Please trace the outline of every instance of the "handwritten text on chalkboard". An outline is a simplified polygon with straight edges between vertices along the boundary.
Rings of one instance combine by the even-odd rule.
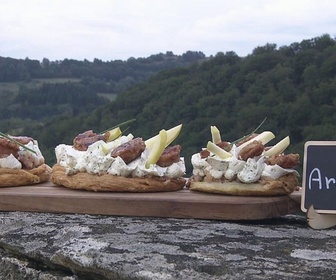
[[[335,187],[336,185],[336,179],[334,178],[322,177],[321,170],[318,168],[314,168],[309,175],[308,188],[310,191],[315,185],[320,189],[324,188],[328,189],[331,187]]]

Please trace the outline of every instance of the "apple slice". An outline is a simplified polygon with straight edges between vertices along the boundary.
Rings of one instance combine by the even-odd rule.
[[[167,131],[167,139],[165,147],[169,146],[177,137],[180,133],[182,128],[182,124],[181,124],[179,125],[178,125],[172,128]]]
[[[226,151],[215,144],[213,142],[209,141],[208,141],[207,145],[207,149],[210,153],[211,152],[221,158],[224,159],[228,158],[232,156],[232,154]]]
[[[104,145],[102,145],[101,148],[104,154],[107,155],[109,151],[107,147]]]
[[[221,137],[219,129],[215,126],[211,126],[210,128],[211,128],[212,141],[215,145],[216,144],[221,142]]]
[[[109,134],[108,138],[106,142],[110,142],[114,140],[119,137],[122,133],[121,129],[118,127],[115,128],[107,132]]]
[[[247,145],[251,143],[256,140],[257,141],[262,141],[260,142],[264,145],[270,141],[275,138],[275,136],[272,132],[268,131],[264,131],[255,137],[246,142],[242,144],[237,148],[237,152],[238,152]]]
[[[166,148],[168,146],[176,139],[180,132],[182,127],[182,124],[180,124],[168,130],[166,130],[167,135],[167,139],[165,145]],[[152,148],[157,141],[160,136],[158,135],[156,135],[152,137],[145,141],[146,147],[148,147]]]
[[[271,156],[280,154],[284,152],[287,147],[288,147],[290,143],[290,139],[288,135],[287,137],[286,137],[280,141],[278,143],[268,150],[264,152],[264,155],[267,156]]]
[[[149,168],[151,164],[155,164],[159,159],[166,146],[167,140],[167,131],[165,130],[161,130],[158,135],[158,138],[156,138],[157,140],[152,147],[147,160],[145,167],[148,168]]]

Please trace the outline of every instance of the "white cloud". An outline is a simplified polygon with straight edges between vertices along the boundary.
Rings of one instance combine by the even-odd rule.
[[[104,60],[125,59],[132,57],[144,57],[161,52],[172,51],[177,54],[181,54],[189,50],[202,51],[207,55],[214,55],[218,52],[234,51],[242,56],[252,52],[255,47],[269,43],[275,43],[280,46],[312,38],[327,33],[334,37],[336,6],[333,1],[321,0],[272,0],[239,1],[211,0],[141,0],[47,0],[13,0],[0,2],[1,15],[0,20],[0,56],[23,58],[27,57],[41,60],[44,56],[54,61],[66,58],[85,59],[99,58]]]

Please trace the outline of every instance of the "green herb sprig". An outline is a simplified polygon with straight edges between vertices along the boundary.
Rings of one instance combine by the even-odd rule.
[[[35,154],[37,154],[36,151],[33,150],[22,144],[9,136],[1,132],[0,131],[0,136],[7,139],[12,142],[18,145],[24,149],[29,151]]]
[[[98,134],[103,134],[115,128],[123,126],[131,123],[137,120],[135,119],[131,119],[129,120],[128,120],[119,124],[116,125],[101,132]],[[124,131],[128,129],[129,127],[124,130]]]
[[[266,121],[267,117],[265,117],[263,121],[250,133],[245,136],[242,137],[230,143],[231,148],[233,145],[242,141],[254,134],[264,123]]]

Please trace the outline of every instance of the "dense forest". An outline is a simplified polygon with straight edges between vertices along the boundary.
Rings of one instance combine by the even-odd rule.
[[[268,118],[259,131],[270,130],[275,133],[277,142],[289,134],[291,141],[291,145],[288,151],[303,154],[304,143],[309,140],[336,140],[336,39],[326,35],[279,47],[271,43],[256,47],[247,57],[240,57],[234,52],[219,52],[215,56],[192,64],[187,67],[177,67],[161,71],[142,82],[138,82],[128,89],[118,94],[114,101],[102,105],[88,113],[75,115],[71,118],[64,116],[54,117],[38,124],[27,122],[22,133],[38,138],[41,147],[50,164],[54,161],[53,150],[58,143],[71,143],[73,138],[79,133],[90,129],[99,132],[129,119],[136,118],[129,131],[134,135],[147,138],[155,134],[162,128],[169,128],[180,123],[184,125],[178,141],[182,146],[182,156],[186,157],[187,168],[190,173],[190,156],[201,149],[211,139],[210,126],[215,125],[220,129],[223,140],[232,141],[252,131],[266,117]],[[24,95],[18,98],[24,103]],[[38,105],[33,102],[31,106]]]
[[[116,95],[136,84],[144,81],[162,70],[188,66],[192,63],[202,62],[207,59],[202,52],[188,51],[180,56],[167,51],[165,54],[161,53],[144,58],[130,58],[125,61],[117,60],[104,62],[98,59],[91,62],[86,60],[82,61],[67,59],[60,61],[49,61],[46,57],[41,61],[27,59],[17,59],[0,57],[0,130],[19,134],[27,122],[39,124],[55,116],[73,117],[81,113],[90,113],[99,106],[106,104],[115,99]]]

